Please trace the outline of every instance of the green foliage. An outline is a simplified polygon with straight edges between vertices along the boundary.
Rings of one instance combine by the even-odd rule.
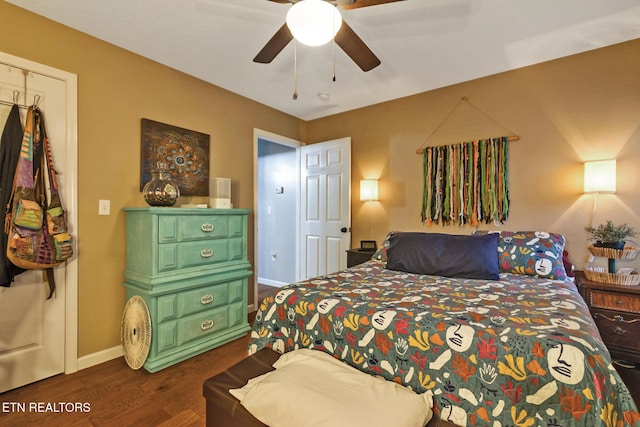
[[[605,224],[601,224],[596,227],[589,226],[585,227],[585,231],[589,232],[593,241],[596,242],[624,242],[626,238],[633,237],[637,234],[633,228],[628,226],[626,223],[619,225],[614,225],[612,221],[608,220]]]

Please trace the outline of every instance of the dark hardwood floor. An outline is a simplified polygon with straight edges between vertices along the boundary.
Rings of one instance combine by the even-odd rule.
[[[266,285],[258,284],[258,300],[261,301],[268,295],[275,291],[275,290],[279,288],[275,287]]]
[[[247,336],[152,374],[143,369],[131,370],[122,357],[67,375],[60,375],[1,394],[0,395],[0,426],[140,426],[205,426],[205,401],[201,393],[204,381],[243,359],[246,355],[248,340]],[[89,405],[87,412],[66,413],[56,412],[29,412],[29,405],[41,402],[53,404],[60,402]],[[26,412],[15,411],[6,413],[7,405],[13,402],[26,404]]]
[[[205,401],[202,395],[202,387],[205,380],[231,366],[245,357],[248,341],[247,336],[153,374],[142,369],[132,371],[121,357],[69,375],[60,375],[0,394],[0,426],[137,426],[141,427],[154,426],[205,426]],[[640,403],[640,368],[631,369],[617,366],[619,372],[630,389],[635,401]],[[64,403],[82,406],[85,412],[63,413],[59,409],[67,407]],[[30,411],[30,405],[41,404],[38,408],[49,412]],[[25,404],[26,412],[19,411],[18,404]],[[260,293],[272,291],[261,286]],[[250,320],[255,318],[252,312]]]
[[[626,366],[622,366],[618,364],[614,363],[614,365],[621,376],[624,382],[627,386],[636,404],[640,408],[640,364],[635,364],[635,367],[627,367],[630,365],[625,363]]]

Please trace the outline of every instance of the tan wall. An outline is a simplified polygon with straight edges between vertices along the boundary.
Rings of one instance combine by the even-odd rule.
[[[82,356],[120,345],[120,322],[125,301],[125,290],[122,283],[125,260],[125,222],[121,207],[146,205],[139,190],[140,171],[140,118],[147,118],[210,134],[210,171],[212,175],[232,178],[234,192],[233,201],[236,207],[253,208],[253,128],[258,128],[300,140],[303,122],[297,119],[209,84],[30,13],[0,1],[0,51],[78,74],[78,163],[79,191],[78,224],[74,224],[78,234],[79,285],[79,319],[78,355]],[[98,216],[98,199],[111,199],[111,216]],[[249,253],[253,258],[253,243],[251,235]]]
[[[572,262],[582,268],[588,256],[586,249],[588,242],[584,227],[592,222],[593,196],[582,194],[582,162],[586,160],[617,158],[617,194],[598,196],[596,224],[611,219],[616,222],[626,222],[640,231],[640,40],[635,41],[513,71],[309,122],[307,130],[308,141],[316,142],[346,136],[352,136],[353,244],[370,237],[370,228],[379,244],[389,230],[419,230],[465,234],[472,233],[473,227],[433,226],[425,229],[420,220],[422,189],[422,158],[415,150],[428,145],[439,145],[508,134],[510,129],[521,138],[510,145],[510,187],[511,209],[509,218],[501,228],[508,230],[546,230],[566,235]],[[359,179],[380,178],[380,202],[361,202],[358,198]],[[482,113],[465,103],[461,104],[447,120],[441,123],[462,97],[467,97]],[[618,264],[639,267],[640,260]],[[498,228],[491,224],[481,228]]]

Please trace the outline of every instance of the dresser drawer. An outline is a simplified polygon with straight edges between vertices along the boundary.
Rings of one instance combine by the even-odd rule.
[[[228,307],[225,306],[212,309],[180,319],[167,322],[158,325],[158,336],[157,349],[158,353],[172,351],[184,344],[191,341],[214,334],[228,327]]]
[[[178,221],[178,231],[182,241],[206,239],[225,237],[229,236],[228,227],[228,218],[225,216],[219,216],[204,215],[200,216],[179,217]]]
[[[637,353],[640,352],[640,315],[622,313],[603,310],[593,310],[592,314],[603,340],[608,347],[616,348],[620,348],[633,351]]]
[[[204,215],[192,215],[188,216],[161,216],[158,223],[159,231],[158,235],[159,243],[164,243],[222,238],[229,236],[229,222],[227,216]]]
[[[244,302],[244,290],[247,285],[247,279],[243,278],[208,286],[200,287],[196,289],[159,296],[157,302],[157,322],[162,323],[170,320],[174,320],[195,313],[231,303]]]
[[[600,308],[618,311],[622,311],[636,313],[640,313],[640,295],[634,295],[608,292],[604,292],[596,290],[592,290],[590,296],[590,306],[594,308]]]
[[[199,338],[219,332],[229,327],[228,307],[225,306],[204,312],[192,315],[178,320],[177,324],[178,342],[179,345],[192,341]]]
[[[192,267],[211,265],[228,261],[230,260],[229,251],[229,243],[227,239],[202,241],[171,244],[165,244],[159,245],[158,256],[158,272],[174,271],[180,269]]]
[[[177,294],[167,295],[158,298],[158,308],[157,323],[153,321],[153,326],[157,331],[157,340],[156,345],[158,353],[167,352],[187,342],[206,336],[213,335],[226,329],[240,325],[246,321],[245,302],[243,298],[236,298],[233,294],[239,290],[241,286],[246,286],[246,279],[237,279],[228,283],[206,287]],[[207,303],[212,297],[214,302]],[[225,301],[230,298],[231,304]],[[227,293],[232,291],[232,297]]]
[[[212,308],[227,304],[229,300],[229,292],[227,283],[223,283],[217,285],[200,288],[193,290],[182,292],[177,295],[177,311],[178,317],[182,317],[191,314]]]

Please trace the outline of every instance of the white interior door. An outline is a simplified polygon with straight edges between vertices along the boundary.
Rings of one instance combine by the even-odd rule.
[[[343,138],[334,140],[301,147],[301,248],[302,252],[301,263],[301,271],[304,279],[335,272],[346,268],[346,250],[350,247],[351,235],[350,179],[351,175],[351,138]]]
[[[47,301],[48,289],[41,270],[30,270],[18,275],[10,288],[0,287],[0,392],[8,390],[64,372],[77,371],[77,334],[75,298],[76,292],[77,269],[74,256],[71,260],[55,269],[56,293]],[[48,135],[50,139],[54,164],[59,174],[59,185],[63,205],[67,211],[71,232],[75,235],[74,224],[76,220],[76,138],[75,113],[76,101],[68,98],[68,85],[75,85],[71,92],[75,94],[76,79],[74,75],[0,53],[0,100],[12,102],[14,89],[20,92],[19,104],[32,104],[36,95],[40,97],[38,104],[43,112]],[[0,103],[0,128],[3,128],[11,107]],[[68,308],[68,315],[74,317],[71,324],[65,319]],[[21,109],[22,125],[26,114],[26,109]],[[71,347],[71,355],[64,351]],[[22,69],[33,71],[25,74]],[[51,77],[57,74],[62,77]],[[27,92],[25,100],[25,84]]]

